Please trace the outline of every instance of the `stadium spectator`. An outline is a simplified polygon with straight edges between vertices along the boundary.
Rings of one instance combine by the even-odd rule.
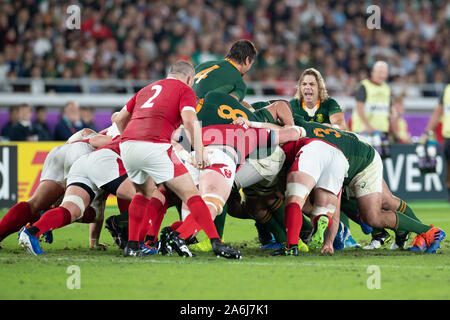
[[[40,105],[35,107],[35,119],[33,123],[33,126],[36,133],[38,137],[38,141],[49,141],[53,140],[53,135],[47,123],[47,108],[44,106]]]
[[[10,132],[13,125],[18,122],[20,118],[19,111],[19,106],[11,106],[9,109],[9,120],[2,128],[1,132],[1,136],[2,136],[9,139]]]
[[[71,101],[67,103],[63,111],[62,116],[60,120],[56,125],[54,133],[54,140],[61,141],[65,141],[76,132],[83,128],[83,124],[81,120],[79,107],[76,102]]]
[[[377,131],[387,134],[389,127],[389,112],[391,101],[391,92],[389,87],[386,83],[389,73],[388,64],[383,61],[377,61],[373,66],[370,77],[369,79],[364,79],[359,85],[355,95],[356,105],[352,115],[352,131],[359,133],[365,132],[370,135],[374,134]]]
[[[39,67],[43,78],[58,77],[73,78],[86,77],[92,72],[106,68],[110,75],[116,75],[122,79],[139,79],[137,69],[142,68],[153,78],[146,80],[158,80],[164,76],[160,68],[173,62],[178,55],[197,64],[207,60],[217,60],[224,55],[229,44],[240,38],[252,40],[261,52],[252,72],[247,75],[246,81],[264,81],[266,71],[276,65],[273,78],[281,79],[287,70],[281,67],[289,56],[295,62],[294,73],[298,74],[307,68],[321,65],[324,57],[332,56],[334,68],[328,67],[327,71],[318,68],[329,84],[328,77],[345,79],[344,87],[363,79],[365,73],[358,71],[368,68],[377,60],[383,60],[395,67],[393,75],[402,74],[404,81],[410,83],[417,80],[415,75],[419,68],[427,82],[446,81],[442,76],[450,74],[450,29],[447,22],[448,1],[414,2],[406,0],[391,2],[383,1],[382,30],[371,30],[366,27],[367,11],[367,2],[266,0],[257,2],[251,1],[199,0],[191,1],[153,1],[137,5],[131,0],[114,1],[106,7],[86,0],[77,2],[82,7],[81,32],[67,32],[63,13],[67,5],[47,0],[37,2],[19,1],[0,3],[0,53],[3,57],[2,70],[13,70],[18,77],[29,76],[33,67]],[[60,91],[80,89],[72,86],[60,87]],[[329,86],[330,94],[335,95],[335,90]],[[432,91],[426,94],[436,94]]]
[[[408,124],[403,116],[405,110],[403,101],[404,97],[404,92],[402,95],[393,97],[393,101],[390,112],[390,125],[389,132],[390,138],[393,142],[397,143],[406,144],[412,143],[411,137],[410,133],[408,129]]]
[[[32,113],[32,107],[28,104],[23,104],[19,106],[19,121],[14,124],[11,128],[9,135],[9,139],[12,141],[37,141],[38,137],[34,129],[31,121]]]
[[[442,119],[442,134],[444,138],[444,151],[445,155],[447,172],[446,181],[448,193],[448,200],[450,203],[450,116],[449,112],[450,100],[450,84],[447,84],[441,96],[437,107],[431,116],[424,133],[422,134],[421,141],[424,142],[429,138],[427,137],[434,135],[434,131]]]
[[[95,112],[95,108],[93,107],[81,107],[80,110],[80,114],[83,127],[84,128],[89,128],[93,130],[98,132],[98,129],[94,122]]]

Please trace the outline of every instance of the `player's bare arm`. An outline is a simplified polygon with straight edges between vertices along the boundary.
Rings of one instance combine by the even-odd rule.
[[[195,152],[196,163],[195,165],[199,168],[203,168],[208,166],[208,157],[207,152],[203,146],[202,137],[202,132],[201,127],[196,115],[195,111],[189,110],[184,110],[181,114],[182,121],[189,141]]]

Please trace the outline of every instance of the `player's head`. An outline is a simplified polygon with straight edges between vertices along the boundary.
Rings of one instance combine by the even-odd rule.
[[[171,65],[169,69],[168,76],[169,77],[174,77],[190,86],[190,88],[193,84],[193,83],[195,72],[193,65],[189,62],[184,60],[178,60]]]
[[[239,65],[240,71],[242,75],[246,73],[250,69],[254,62],[258,52],[257,52],[256,48],[252,42],[248,40],[239,40],[234,42],[227,54],[226,57]]]
[[[305,102],[312,102],[316,103],[319,99],[322,101],[328,99],[328,95],[323,78],[320,72],[313,68],[309,68],[304,71],[301,75],[299,80],[297,89],[296,98]]]
[[[384,83],[387,79],[389,75],[389,71],[388,64],[384,61],[376,61],[373,66],[371,72],[371,80],[379,84],[380,84]]]

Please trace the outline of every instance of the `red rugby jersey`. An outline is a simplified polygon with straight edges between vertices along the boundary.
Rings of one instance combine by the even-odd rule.
[[[135,94],[135,95],[126,105],[126,109],[131,114],[131,118],[122,135],[122,141],[133,140],[147,141],[163,143],[170,143],[171,136],[174,130],[179,127],[182,122],[181,115],[181,111],[188,109],[192,109],[195,113],[196,97],[194,91],[187,85],[181,81],[173,78],[167,78],[148,85]]]
[[[256,150],[257,147],[270,147],[274,140],[274,132],[270,130],[257,128],[249,128],[245,126],[229,124],[223,125],[212,125],[202,128],[202,138],[204,146],[213,145],[225,145],[233,147],[237,151],[239,159],[238,166],[244,163],[247,156],[251,153]]]

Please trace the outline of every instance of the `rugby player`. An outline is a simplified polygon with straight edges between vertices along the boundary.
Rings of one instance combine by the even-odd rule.
[[[207,149],[210,155],[210,165],[200,170],[188,164],[185,164],[198,186],[203,198],[209,207],[213,219],[221,213],[230,193],[234,180],[235,172],[241,167],[248,155],[254,151],[258,146],[267,148],[271,148],[281,143],[298,140],[301,136],[302,131],[298,128],[293,126],[283,128],[279,130],[271,130],[251,128],[231,124],[229,125],[213,125],[203,128],[203,142]],[[190,218],[189,212],[185,208],[184,212],[187,216],[182,225],[175,229],[180,232],[180,237],[187,239],[200,230]]]
[[[195,221],[200,225],[210,239],[213,250],[216,255],[223,256],[235,254],[236,250],[221,242],[208,209],[186,168],[176,154],[171,144],[171,135],[182,123],[187,133],[191,145],[195,152],[195,164],[199,169],[208,165],[208,156],[201,139],[201,128],[197,118],[195,110],[196,96],[191,87],[194,80],[194,69],[191,64],[185,61],[177,61],[170,67],[167,78],[148,85],[139,91],[126,105],[120,112],[116,123],[122,135],[120,146],[123,161],[127,172],[137,191],[129,207],[129,237],[127,245],[124,250],[124,256],[142,256],[139,246],[139,232],[144,216],[159,216],[166,200],[164,194],[156,187],[162,184],[167,188],[173,191],[189,208]],[[182,256],[193,256],[176,230],[168,235],[168,241],[178,249],[177,253]]]
[[[88,219],[91,222],[99,220],[103,221],[104,207],[107,196],[111,193],[120,198],[131,200],[135,194],[135,190],[124,169],[120,156],[119,144],[120,140],[120,135],[110,143],[97,149],[93,152],[84,155],[74,162],[67,176],[67,187],[62,201],[59,207],[49,210],[37,221],[21,229],[19,233],[19,245],[26,248],[29,253],[36,255],[43,254],[38,238],[44,233],[50,230],[58,229],[77,221],[84,221]],[[85,210],[90,205],[94,207],[93,211]],[[91,215],[86,216],[87,212]]]
[[[72,164],[83,155],[94,151],[96,147],[101,146],[108,142],[103,140],[102,136],[90,129],[82,129],[71,136],[65,144],[56,147],[51,150],[45,159],[40,179],[40,183],[30,199],[26,201],[20,202],[13,206],[0,221],[0,242],[12,233],[19,231],[22,227],[28,223],[34,223],[39,219],[41,211],[49,209],[52,205],[56,204],[64,194],[67,176]],[[95,237],[92,233],[90,237]]]

